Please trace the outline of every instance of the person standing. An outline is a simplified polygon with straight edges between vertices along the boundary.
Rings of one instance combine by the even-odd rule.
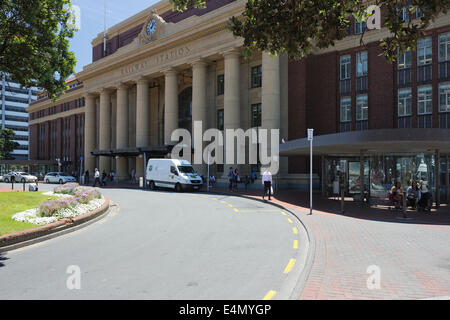
[[[89,179],[90,175],[89,170],[86,170],[85,175],[85,185],[89,185]]]
[[[95,169],[94,180],[95,178],[94,182],[94,186],[92,187],[96,187],[97,186],[97,182],[101,187],[100,174],[100,173],[98,169],[97,168]]]
[[[236,168],[234,172],[233,179],[234,184],[233,186],[233,190],[237,192],[238,191],[238,187],[240,182],[240,178],[238,169]]]
[[[131,172],[131,183],[134,184],[136,183],[136,176],[135,178],[136,172],[134,168],[133,168]]]
[[[269,201],[271,200],[272,192],[272,183],[273,183],[272,179],[272,175],[269,169],[270,168],[267,168],[262,177],[262,183],[264,187],[264,191],[263,200],[265,200],[265,197],[268,192],[269,195]]]
[[[102,181],[101,181],[103,186],[106,186],[107,180],[107,174],[105,170],[103,170],[102,177]]]
[[[233,190],[233,184],[234,176],[233,169],[231,166],[230,169],[227,176],[228,176],[229,182],[229,191],[232,192]]]

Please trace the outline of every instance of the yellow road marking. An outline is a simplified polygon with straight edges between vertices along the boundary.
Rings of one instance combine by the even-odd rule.
[[[218,199],[217,198],[213,198],[212,200],[217,201]]]
[[[293,233],[297,235],[298,233],[298,229],[294,227],[292,230],[293,230]]]
[[[286,212],[282,212],[283,217],[284,216],[287,216]]]
[[[293,224],[292,223],[294,222],[290,219],[288,219],[289,223]]]
[[[296,262],[296,259],[291,259],[285,270],[284,269],[284,274],[290,273],[292,270]]]
[[[273,298],[277,293],[277,292],[272,290],[268,292],[266,296],[265,296],[263,300],[272,300]]]
[[[234,205],[228,204],[228,206],[232,208],[233,206]]]
[[[234,209],[234,211],[238,213],[239,212],[241,212],[237,209]]]
[[[226,201],[220,201],[220,203],[225,204],[227,204]]]
[[[299,246],[298,240],[295,240],[294,243],[293,247],[294,249],[298,249],[298,244]]]

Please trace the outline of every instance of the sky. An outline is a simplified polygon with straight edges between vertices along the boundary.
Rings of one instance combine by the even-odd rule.
[[[80,7],[80,29],[70,41],[70,48],[75,54],[77,60],[77,64],[75,68],[76,73],[82,71],[83,67],[92,62],[92,52],[91,41],[100,33],[104,31],[104,4],[106,1],[107,15],[106,24],[108,28],[126,19],[158,2],[158,0],[76,0],[72,0],[72,5]]]

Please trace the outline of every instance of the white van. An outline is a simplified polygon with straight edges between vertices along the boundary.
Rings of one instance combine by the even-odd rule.
[[[150,159],[147,166],[146,175],[146,180],[147,186],[154,190],[158,187],[175,189],[178,193],[184,190],[189,190],[200,191],[203,184],[202,178],[197,174],[192,166],[188,161],[168,159]]]

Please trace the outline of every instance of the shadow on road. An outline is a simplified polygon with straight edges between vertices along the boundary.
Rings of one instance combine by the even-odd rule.
[[[5,261],[10,259],[8,258],[4,255],[4,254],[0,252],[0,268],[5,266],[6,265],[2,262]]]

